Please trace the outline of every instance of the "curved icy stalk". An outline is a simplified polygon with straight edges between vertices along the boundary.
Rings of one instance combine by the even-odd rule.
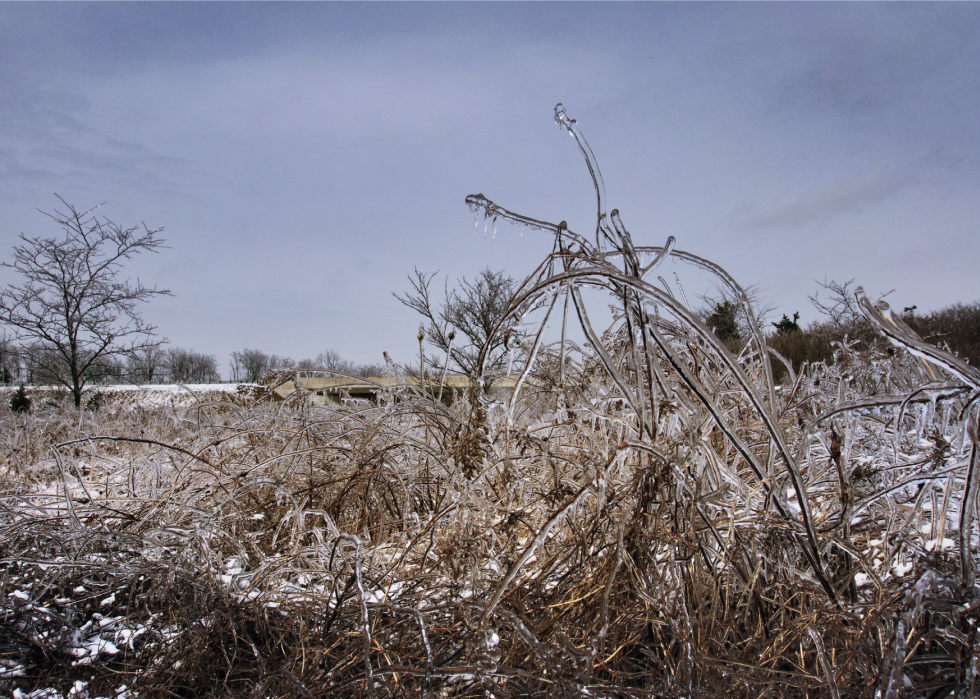
[[[641,435],[644,429],[653,437],[655,433],[655,420],[656,412],[654,406],[655,400],[650,366],[646,366],[646,373],[643,370],[635,335],[634,323],[630,306],[628,290],[624,290],[623,299],[624,315],[630,353],[637,379],[635,383],[637,391],[637,401],[641,411],[637,415]],[[646,421],[646,393],[650,395],[652,413],[649,426]],[[639,379],[642,375],[646,380],[646,385]]]
[[[560,340],[559,377],[560,386],[563,393],[565,390],[565,374],[566,352],[566,335],[568,312],[568,306],[570,298],[570,290],[568,284],[564,285],[565,292],[565,296],[563,308],[562,324]]]
[[[769,395],[770,407],[775,408],[774,382],[771,365],[771,361],[768,355],[768,346],[763,333],[759,325],[747,294],[744,290],[724,268],[704,258],[689,252],[671,249],[674,241],[670,237],[664,247],[657,247],[653,246],[637,248],[637,251],[656,253],[658,257],[653,261],[658,264],[661,256],[670,256],[701,268],[717,276],[735,295],[739,302],[747,321],[751,335],[760,351],[760,356],[763,362],[766,378],[766,387]]]
[[[641,268],[639,271],[641,277],[654,270],[671,254],[676,241],[675,237],[670,235],[664,245],[649,264]]]
[[[924,342],[903,322],[894,316],[887,304],[882,302],[872,306],[862,287],[856,287],[855,296],[859,308],[864,316],[893,344],[902,347],[914,355],[938,365],[976,390],[980,390],[980,370],[971,366],[951,353]]]
[[[597,232],[603,228],[601,224],[605,216],[605,186],[597,162],[591,148],[578,128],[576,120],[568,117],[563,104],[559,103],[555,107],[555,117],[556,123],[565,128],[575,140],[586,161],[596,192],[597,204]],[[600,249],[602,244],[598,241]],[[607,237],[608,233],[603,231]],[[610,242],[614,242],[610,237]]]
[[[978,486],[980,479],[980,449],[978,449],[978,437],[977,430],[971,428],[970,435],[973,442],[967,471],[961,503],[959,525],[959,537],[961,580],[963,587],[969,590],[973,588],[976,573],[974,559],[970,546],[972,537],[973,523],[976,512],[976,506]]]
[[[584,237],[569,230],[565,224],[564,228],[561,223],[556,224],[536,219],[516,213],[498,205],[481,194],[472,194],[465,197],[465,202],[472,208],[482,209],[486,216],[498,216],[506,220],[559,235],[570,236],[577,243],[591,249],[591,243]]]
[[[613,209],[610,214],[609,219],[612,224],[613,228],[621,243],[621,247],[625,260],[625,271],[629,274],[636,276],[640,276],[640,266],[639,261],[631,236],[622,221],[618,209]]]
[[[513,422],[513,413],[516,406],[519,395],[524,383],[534,364],[535,359],[541,344],[541,339],[548,322],[548,320],[557,300],[557,293],[553,293],[551,299],[544,317],[540,323],[538,331],[534,339],[531,351],[512,393],[510,404],[508,410],[508,426],[512,426]]]

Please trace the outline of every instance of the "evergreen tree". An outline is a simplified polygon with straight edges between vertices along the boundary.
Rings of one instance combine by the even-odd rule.
[[[26,391],[25,387],[22,383],[11,398],[9,403],[11,411],[16,412],[29,412],[31,405],[31,400]]]
[[[736,341],[741,339],[741,333],[737,322],[738,308],[735,303],[729,300],[725,300],[716,304],[712,312],[706,319],[706,323],[720,340],[727,342],[732,340]]]

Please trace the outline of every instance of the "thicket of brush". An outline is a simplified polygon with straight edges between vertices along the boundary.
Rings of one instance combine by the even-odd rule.
[[[872,350],[886,351],[891,345],[866,318],[855,316],[840,320],[826,319],[818,320],[802,329],[775,333],[768,338],[769,345],[793,364],[795,371],[800,371],[806,363],[833,363],[836,350],[846,344],[860,351]],[[919,337],[933,345],[949,350],[975,367],[980,365],[980,303],[957,304],[921,315],[906,311],[900,317]],[[778,378],[785,376],[777,365]]]
[[[951,354],[924,343],[885,307],[858,296],[861,311],[896,350],[839,348],[835,363],[816,363],[776,384],[771,353],[742,290],[720,267],[674,246],[636,247],[615,210],[606,211],[598,169],[576,125],[558,108],[557,119],[577,140],[597,181],[598,219],[595,242],[557,225],[512,213],[477,194],[468,201],[488,217],[509,219],[554,235],[554,250],[519,289],[497,326],[504,333],[530,307],[541,307],[523,351],[529,359],[514,395],[475,392],[449,406],[431,391],[379,386],[377,402],[311,407],[300,390],[285,402],[238,399],[151,410],[108,404],[95,413],[46,406],[28,414],[2,413],[4,473],[0,537],[0,688],[51,687],[109,697],[123,684],[143,696],[712,696],[972,696],[977,689],[979,596],[976,587],[977,407],[980,373]],[[712,272],[744,306],[752,336],[736,357],[655,274],[668,256]],[[620,308],[612,326],[600,333],[592,327],[582,288],[605,288]],[[574,322],[588,340],[579,347],[565,337]],[[543,327],[561,327],[562,340],[545,344]]]

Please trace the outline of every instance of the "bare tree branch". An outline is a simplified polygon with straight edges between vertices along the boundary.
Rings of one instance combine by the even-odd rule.
[[[825,291],[825,298],[821,299],[819,290],[812,295],[808,297],[815,308],[821,313],[830,318],[833,323],[839,327],[849,326],[862,319],[861,312],[854,299],[854,292],[851,286],[854,282],[854,278],[846,282],[840,283],[833,280],[816,283]]]

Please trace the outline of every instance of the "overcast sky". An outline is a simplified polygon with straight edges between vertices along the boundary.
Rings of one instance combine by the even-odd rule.
[[[217,355],[226,370],[231,350],[253,347],[299,359],[331,347],[348,359],[377,363],[385,349],[404,362],[414,351],[418,320],[392,297],[415,266],[457,279],[489,266],[523,279],[551,246],[544,236],[501,225],[495,238],[476,233],[463,197],[479,191],[506,208],[589,232],[595,228],[592,183],[574,143],[552,120],[557,101],[579,122],[602,167],[610,207],[618,207],[637,244],[657,245],[673,234],[679,248],[708,257],[788,313],[816,316],[807,299],[818,279],[855,280],[873,295],[894,289],[892,306],[930,309],[980,298],[980,4],[435,3],[281,4],[2,4],[0,12],[0,256],[7,260],[18,234],[58,234],[38,211],[56,207],[55,191],[81,209],[106,201],[102,213],[118,223],[163,227],[170,249],[132,265],[131,273],[176,295],[152,301],[144,313],[174,345]]]

